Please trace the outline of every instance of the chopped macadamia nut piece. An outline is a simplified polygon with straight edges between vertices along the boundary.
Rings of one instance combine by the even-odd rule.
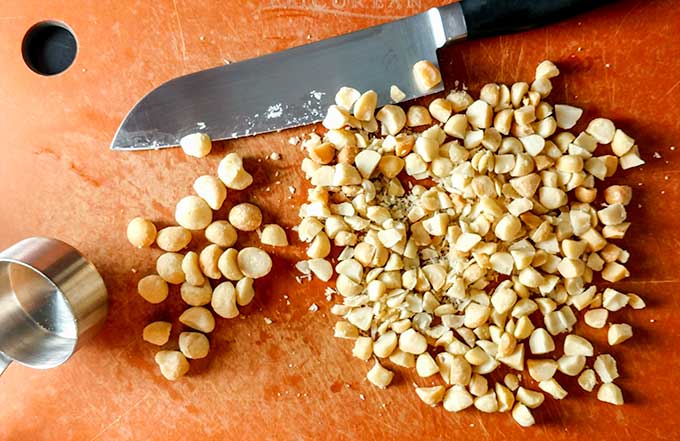
[[[588,392],[591,392],[594,388],[597,382],[595,372],[591,369],[585,369],[580,375],[578,379],[578,383],[582,388]]]
[[[604,402],[615,405],[623,405],[624,401],[621,389],[613,383],[604,383],[599,387],[597,394],[597,399]]]
[[[538,385],[540,389],[549,394],[556,400],[560,400],[566,397],[567,393],[557,381],[553,378],[545,381],[540,381]]]
[[[612,324],[609,329],[607,337],[609,345],[616,345],[621,343],[627,340],[633,336],[632,328],[630,325],[623,323],[619,324]]]
[[[535,78],[546,78],[548,79],[556,77],[560,74],[559,70],[552,61],[544,60],[537,66],[535,73]]]
[[[446,392],[445,386],[439,385],[440,386],[424,387],[417,387],[415,390],[418,396],[424,403],[429,405],[434,406],[441,402]]]
[[[430,114],[427,108],[423,106],[417,105],[413,105],[415,106],[410,106],[407,112],[407,127],[415,127],[432,124],[432,119]]]
[[[554,351],[555,349],[554,341],[550,335],[544,328],[539,328],[534,330],[531,334],[529,343],[530,347],[531,353],[536,355],[545,354]]]
[[[178,351],[159,351],[155,356],[155,361],[159,367],[162,375],[167,379],[171,381],[174,381],[185,375],[189,370],[189,364],[184,355]]]
[[[325,128],[330,129],[340,129],[349,124],[351,115],[348,111],[343,108],[339,106],[332,105],[328,109],[326,116],[322,123]]]
[[[601,308],[597,308],[586,312],[584,316],[584,320],[587,325],[594,328],[601,329],[606,325],[608,317],[608,310]]]
[[[635,145],[629,152],[624,155],[620,157],[619,163],[622,169],[625,170],[643,165],[646,163],[641,158],[638,151]]]
[[[637,295],[630,293],[632,294],[628,294],[629,302],[628,300],[628,305],[632,307],[634,309],[643,309],[647,306],[646,305],[643,299]]]
[[[625,185],[614,185],[605,189],[604,194],[605,200],[607,204],[611,205],[619,204],[625,206],[629,204],[632,198],[632,187]]]
[[[613,140],[615,133],[616,128],[611,120],[604,118],[596,118],[591,121],[586,128],[586,132],[592,136],[600,144],[609,144]]]
[[[406,95],[398,86],[394,85],[393,84],[390,88],[390,98],[396,103],[403,101],[406,97]]]
[[[361,95],[359,91],[353,88],[349,87],[341,87],[336,94],[335,99],[335,104],[347,111],[351,110],[354,103],[358,100]]]
[[[365,92],[358,98],[354,104],[353,113],[355,118],[361,121],[369,121],[373,116],[377,105],[378,97],[377,92],[370,90]]]
[[[529,427],[535,424],[535,420],[529,408],[523,404],[517,403],[514,407],[512,411],[512,417],[520,426],[525,427]]]
[[[558,364],[553,360],[546,359],[544,360],[527,360],[527,364],[528,370],[530,375],[534,380],[539,382],[548,380],[552,378],[555,373],[557,369]]]
[[[425,378],[433,375],[439,372],[439,368],[434,359],[429,353],[423,353],[417,356],[416,363],[416,371],[419,376]]]
[[[450,412],[459,412],[473,405],[474,399],[464,386],[459,385],[455,385],[448,389],[443,399],[443,405],[444,409]]]
[[[612,151],[619,157],[623,156],[631,150],[635,144],[635,140],[619,129],[616,129],[611,143]]]
[[[399,338],[399,349],[405,352],[415,354],[415,355],[422,354],[427,348],[427,341],[424,336],[413,329],[409,329],[401,334]]]
[[[431,89],[440,84],[442,80],[440,71],[435,64],[428,60],[421,60],[414,64],[413,69],[413,74],[419,88],[424,91]]]
[[[557,360],[558,370],[566,375],[573,376],[579,375],[579,374],[583,369],[585,367],[586,357],[581,355],[564,355]]]
[[[428,108],[429,112],[434,118],[443,123],[446,123],[449,119],[453,111],[453,106],[451,102],[445,99],[441,98],[437,98],[431,102]]]
[[[496,395],[494,391],[488,391],[488,392],[478,397],[474,401],[474,406],[479,410],[486,413],[494,413],[498,411],[499,407],[498,401]]]
[[[554,110],[557,123],[557,127],[563,129],[568,130],[574,127],[582,115],[584,110],[573,106],[561,104],[554,104]]]
[[[591,343],[583,337],[574,334],[570,334],[565,338],[564,345],[564,351],[565,355],[572,355],[593,356],[593,347]]]
[[[607,281],[612,283],[617,282],[629,276],[630,274],[626,268],[622,265],[616,262],[611,262],[606,264],[601,273],[602,278]]]
[[[610,383],[619,377],[616,360],[611,355],[607,354],[600,354],[596,359],[594,363],[593,367],[600,379],[604,383]]]
[[[468,121],[473,127],[483,129],[491,126],[493,115],[493,110],[489,104],[481,100],[477,100],[467,107],[466,114]]]
[[[367,372],[367,378],[371,383],[380,388],[386,388],[391,382],[394,376],[394,373],[383,367],[380,363],[376,361],[372,368]]]
[[[355,357],[365,361],[369,360],[373,352],[372,346],[374,341],[369,337],[360,337],[355,340],[355,343],[351,354]]]
[[[516,394],[516,400],[529,408],[536,408],[540,406],[543,402],[545,397],[541,392],[530,390],[523,387],[518,387]]]
[[[394,105],[386,105],[379,110],[376,115],[376,119],[382,123],[383,130],[389,135],[397,135],[406,124],[406,114],[401,107]]]
[[[623,308],[628,304],[629,298],[626,294],[621,293],[611,288],[606,288],[603,293],[603,307],[609,311],[615,312]]]

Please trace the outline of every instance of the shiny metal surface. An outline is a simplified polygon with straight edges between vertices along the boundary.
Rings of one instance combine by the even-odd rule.
[[[403,90],[409,99],[441,91],[443,86],[425,91],[420,90],[415,83],[410,66],[423,59],[437,61],[436,50],[448,42],[464,38],[467,32],[460,4],[455,3],[439,8],[434,8],[417,15],[352,33],[241,62],[205,70],[174,79],[153,90],[136,104],[119,128],[110,147],[115,150],[141,150],[176,146],[182,136],[199,130],[208,133],[212,139],[230,139],[305,125],[322,120],[327,107],[334,102],[334,95],[341,86],[351,86],[361,90],[375,89],[380,98],[380,106],[389,103],[389,87],[394,84]]]
[[[108,299],[106,287],[96,268],[71,246],[55,239],[33,236],[18,243],[0,253],[0,374],[12,360],[34,368],[44,369],[58,366],[67,360],[85,341],[96,333],[103,324],[108,310]]]

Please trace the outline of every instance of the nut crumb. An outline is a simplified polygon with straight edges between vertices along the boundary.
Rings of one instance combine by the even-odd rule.
[[[309,311],[314,312],[318,311],[319,309],[318,305],[317,305],[314,303],[312,303],[308,309]]]
[[[662,157],[659,152],[654,152],[653,154],[653,158],[658,159],[660,159]]]
[[[270,155],[270,159],[273,160],[279,160],[281,159],[281,155],[277,152],[272,152]]]
[[[274,322],[268,317],[264,317],[264,322],[268,325],[270,325]]]
[[[300,137],[298,136],[293,136],[288,139],[288,143],[291,145],[296,145],[300,143]]]

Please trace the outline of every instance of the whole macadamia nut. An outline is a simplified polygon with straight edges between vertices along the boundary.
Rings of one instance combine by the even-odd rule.
[[[186,196],[178,202],[175,212],[175,218],[179,225],[190,230],[201,230],[207,227],[212,221],[212,211],[208,203],[198,196]]]
[[[157,231],[155,225],[147,219],[140,217],[136,217],[129,222],[127,229],[127,238],[132,245],[138,248],[148,247],[153,244],[156,238]]]
[[[242,203],[234,206],[230,211],[228,217],[230,223],[236,228],[242,231],[254,231],[262,224],[262,214],[260,210],[256,205],[249,203]]]

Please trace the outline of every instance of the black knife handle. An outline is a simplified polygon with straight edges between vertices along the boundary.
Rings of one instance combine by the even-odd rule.
[[[462,8],[467,28],[467,38],[481,38],[517,32],[549,24],[589,10],[612,1],[610,0],[462,0],[460,4]]]

